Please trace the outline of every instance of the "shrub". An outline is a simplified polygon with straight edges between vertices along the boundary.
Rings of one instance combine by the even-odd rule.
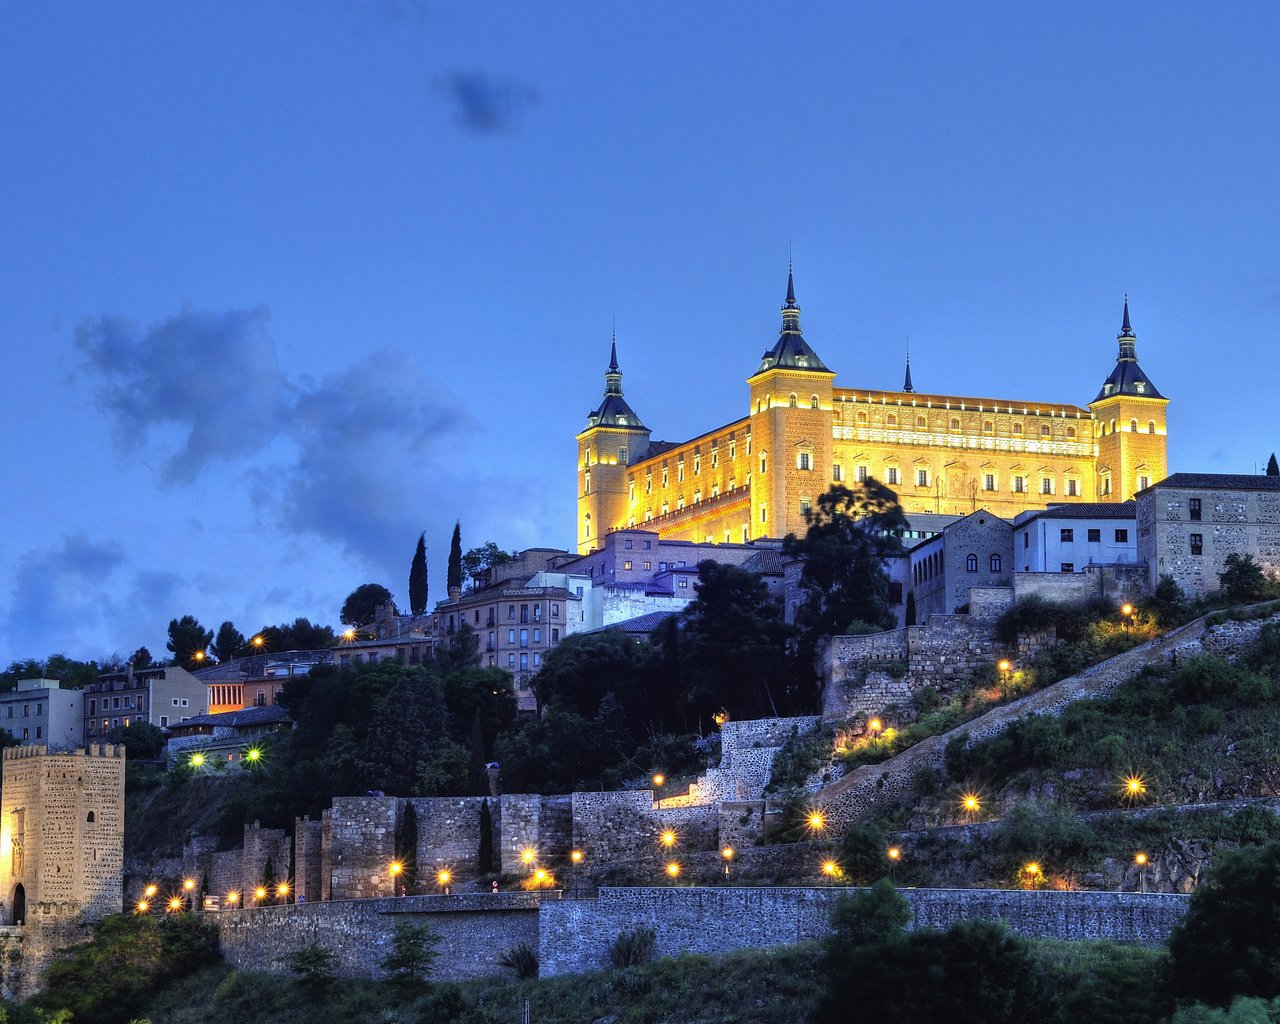
[[[1044,805],[1034,801],[1023,801],[1014,807],[1001,824],[994,838],[994,844],[1005,856],[1009,863],[1019,865],[1027,859],[1046,860],[1053,864],[1066,864],[1086,855],[1101,845],[1099,837],[1091,826],[1060,805]]]
[[[886,852],[888,844],[885,834],[876,826],[867,824],[853,824],[847,831],[842,840],[840,850],[840,864],[846,875],[856,884],[869,884],[888,875],[888,863]]]
[[[1043,632],[1052,627],[1056,627],[1061,616],[1061,611],[1058,606],[1036,595],[1030,595],[1018,601],[998,618],[996,624],[996,635],[1001,642],[1011,645],[1017,641],[1019,635]]]
[[[521,942],[501,954],[498,961],[500,965],[513,971],[517,978],[524,979],[536,978],[538,976],[539,964],[537,949],[528,942]]]
[[[302,985],[313,994],[320,994],[330,986],[336,976],[337,957],[335,953],[315,943],[289,953],[282,959],[290,972],[298,976]]]
[[[839,897],[830,915],[832,932],[827,941],[829,957],[847,947],[896,940],[904,935],[913,913],[910,905],[888,879],[880,878],[871,888]]]
[[[656,947],[656,932],[653,928],[638,927],[620,933],[608,949],[608,956],[611,966],[618,968],[635,967],[649,962],[654,959]]]
[[[1269,590],[1268,581],[1261,566],[1248,554],[1233,553],[1226,556],[1223,570],[1218,576],[1221,588],[1228,600],[1235,602],[1246,602],[1260,600],[1267,596]]]
[[[1173,688],[1179,700],[1185,703],[1201,703],[1214,698],[1233,695],[1237,688],[1237,670],[1227,662],[1211,655],[1195,655],[1187,660],[1172,678]]]

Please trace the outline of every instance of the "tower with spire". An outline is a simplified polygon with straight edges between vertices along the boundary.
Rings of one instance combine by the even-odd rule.
[[[602,536],[625,518],[629,502],[628,466],[648,457],[651,432],[625,400],[622,388],[622,374],[617,361],[616,330],[611,343],[610,360],[606,371],[603,399],[595,409],[588,412],[586,427],[577,436],[578,454],[577,549],[582,555],[600,547]]]
[[[1132,328],[1127,294],[1124,300],[1121,330],[1117,336],[1118,350],[1115,364],[1089,408],[1096,422],[1096,492],[1099,501],[1127,501],[1137,492],[1167,476],[1167,401],[1140,366],[1136,349],[1136,336]]]
[[[764,353],[757,371],[749,377],[750,481],[750,537],[782,537],[792,532],[802,534],[806,527],[802,510],[816,504],[817,498],[831,486],[833,467],[833,383],[835,375],[803,337],[800,321],[801,310],[796,300],[793,268],[789,263],[786,296],[781,308],[782,320],[778,341]]]

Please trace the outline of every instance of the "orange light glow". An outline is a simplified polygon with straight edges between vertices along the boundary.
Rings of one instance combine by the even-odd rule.
[[[660,836],[660,841],[664,846],[669,848],[675,845],[677,838],[675,831],[669,829],[662,832]]]
[[[662,773],[653,774],[652,783],[654,787],[662,787],[665,783],[665,777]]]
[[[967,793],[962,796],[961,804],[964,811],[971,814],[978,812],[981,808],[981,801],[977,794],[973,793]]]
[[[887,857],[892,861],[898,861],[901,857],[901,852],[900,848],[894,847],[890,847],[887,851]]]
[[[672,878],[678,877],[680,873],[680,865],[676,862],[668,862],[665,869],[668,876]]]
[[[571,851],[571,861],[575,864],[580,864],[584,858],[584,854],[582,850],[575,849]]]

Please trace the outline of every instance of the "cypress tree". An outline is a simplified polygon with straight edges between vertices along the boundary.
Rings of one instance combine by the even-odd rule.
[[[917,624],[917,615],[916,604],[913,591],[909,591],[907,597],[904,622],[905,626],[913,626]]]
[[[1267,476],[1280,476],[1280,463],[1278,463],[1276,454],[1273,451],[1267,464],[1266,473]]]
[[[482,875],[493,874],[495,870],[492,819],[488,798],[482,801],[479,814],[480,818],[479,824],[478,873]]]
[[[425,548],[425,534],[420,534],[415,553],[412,560],[409,578],[409,598],[411,615],[420,616],[426,612],[428,603],[428,573]]]
[[[450,596],[461,591],[463,579],[461,539],[460,530],[460,521],[456,521],[452,536],[447,567],[447,586]]]

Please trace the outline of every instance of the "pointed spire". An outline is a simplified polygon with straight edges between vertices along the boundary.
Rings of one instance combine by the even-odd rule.
[[[1123,317],[1121,333],[1116,337],[1119,343],[1118,362],[1137,361],[1136,350],[1136,338],[1131,327],[1127,295],[1127,292],[1124,297]]]
[[[1124,303],[1122,327],[1121,336],[1132,336],[1127,296],[1127,292],[1124,297]]]
[[[616,320],[612,330],[611,353],[609,368],[610,372],[617,372],[618,368],[616,346]]]
[[[787,292],[784,308],[795,308],[796,302],[794,288],[792,259],[789,257]]]
[[[911,374],[909,348],[909,340],[908,338],[906,350],[906,363],[905,378],[903,390],[906,393],[913,393],[914,391]]]
[[[609,367],[605,375],[606,388],[605,395],[622,395],[621,381],[622,375],[618,365],[616,345],[616,324],[614,325],[611,343],[611,351]]]

